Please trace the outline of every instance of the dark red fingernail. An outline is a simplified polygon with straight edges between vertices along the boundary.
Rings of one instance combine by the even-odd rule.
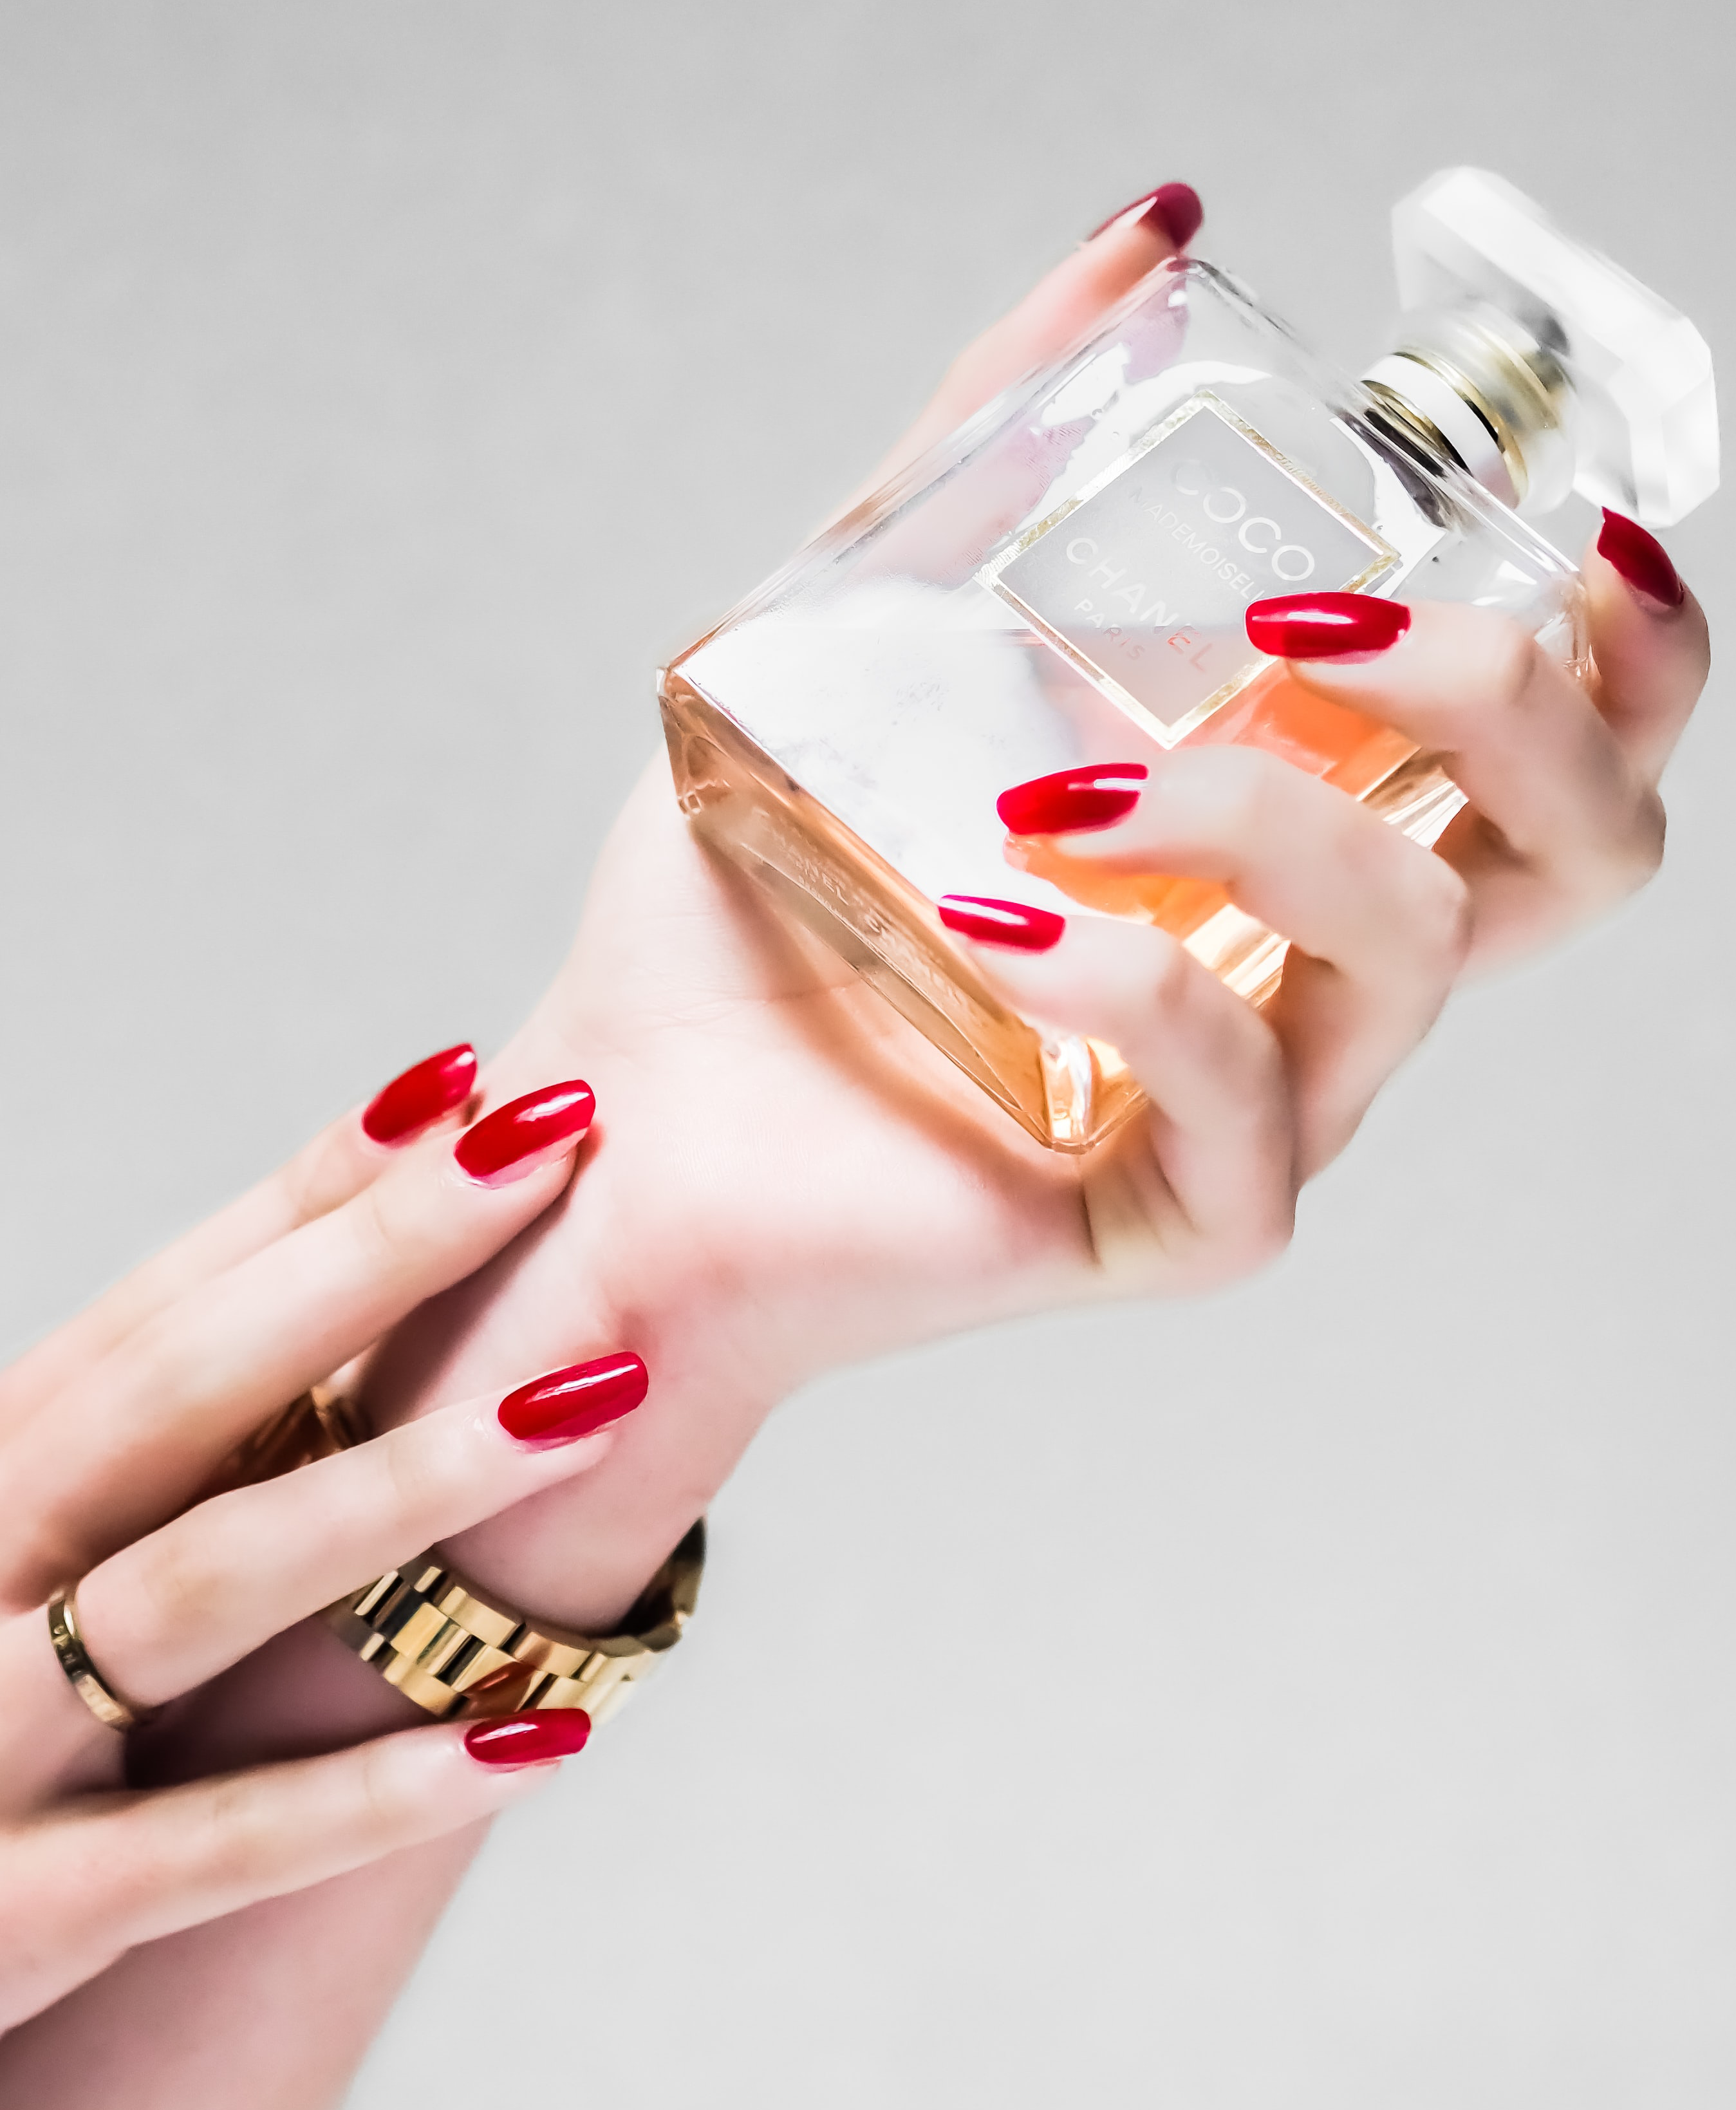
[[[1057,944],[1065,930],[1065,917],[1048,911],[994,898],[946,895],[937,903],[941,922],[950,930],[977,941],[1034,952],[1047,951]]]
[[[1126,817],[1139,802],[1138,785],[1149,776],[1146,766],[1140,763],[1110,763],[1057,772],[1021,783],[1004,792],[995,804],[998,815],[1009,831],[1016,835],[1050,835],[1105,827]]]
[[[632,1353],[617,1353],[557,1370],[510,1393],[501,1401],[496,1413],[501,1426],[516,1441],[538,1449],[568,1444],[620,1419],[640,1405],[646,1395],[649,1378],[643,1361]]]
[[[383,1088],[367,1107],[361,1118],[364,1132],[371,1140],[385,1146],[403,1143],[469,1098],[474,1089],[478,1065],[474,1048],[466,1042],[446,1049],[401,1072]]]
[[[589,1738],[592,1725],[589,1715],[579,1709],[556,1709],[500,1716],[483,1721],[466,1732],[463,1741],[468,1754],[482,1764],[496,1768],[514,1768],[560,1759],[582,1750]]]
[[[456,1160],[466,1175],[484,1185],[505,1184],[531,1170],[536,1161],[558,1147],[572,1143],[588,1129],[594,1116],[595,1098],[589,1085],[580,1080],[570,1080],[525,1095],[487,1114],[464,1133],[455,1147]]]
[[[1598,550],[1629,586],[1666,609],[1678,609],[1685,599],[1686,586],[1669,555],[1657,539],[1634,521],[1605,507],[1597,545]]]
[[[1177,251],[1185,248],[1203,224],[1203,207],[1197,192],[1185,183],[1169,183],[1144,194],[1108,217],[1086,238],[1090,241],[1123,220],[1133,224],[1147,224],[1165,235]]]
[[[1372,656],[1389,648],[1409,629],[1412,611],[1402,603],[1358,593],[1322,592],[1264,599],[1250,604],[1245,615],[1247,636],[1258,650],[1276,657],[1303,660]]]

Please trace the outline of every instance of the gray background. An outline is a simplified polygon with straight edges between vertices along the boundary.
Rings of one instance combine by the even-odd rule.
[[[108,4],[0,4],[0,948],[5,1125],[0,1337],[19,1344],[405,1062],[456,1036],[503,1039],[563,950],[600,833],[654,737],[649,670],[784,554],[913,412],[952,350],[1124,197],[1180,175],[1207,198],[1202,244],[1346,360],[1376,350],[1389,302],[1385,210],[1434,166],[1476,160],[1535,190],[1731,343],[1728,22],[1713,6],[1222,7],[926,0],[790,5]],[[1294,1252],[1263,1280],[1205,1304],[1045,1319],[835,1379],[777,1419],[720,1504],[706,1614],[678,1671],[492,1844],[356,2090],[360,2109],[468,2104],[542,2080],[552,2103],[782,2105],[1702,2106],[1736,2096],[1733,1443],[1723,1293],[1731,1256],[1730,718],[1716,686],[1671,775],[1671,859],[1643,901],[1559,958],[1464,997],[1305,1207]],[[1727,504],[1671,537],[1716,618],[1730,613]]]

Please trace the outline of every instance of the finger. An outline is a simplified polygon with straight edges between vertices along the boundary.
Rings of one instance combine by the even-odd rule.
[[[1308,1177],[1345,1145],[1380,1084],[1430,1026],[1462,962],[1470,931],[1466,889],[1449,867],[1338,790],[1254,749],[1225,747],[1179,751],[1154,768],[1126,817],[1109,826],[1044,840],[1041,871],[1065,890],[1075,872],[1081,894],[1091,891],[1086,874],[1175,874],[1218,883],[1235,907],[1290,941],[1294,950],[1268,1017],[1285,1048],[1293,1081],[1299,1176]]]
[[[1706,616],[1659,543],[1635,524],[1607,511],[1602,528],[1585,555],[1584,569],[1591,649],[1596,668],[1595,695],[1602,714],[1642,777],[1656,783],[1702,692],[1711,666]]]
[[[1149,1287],[1171,1291],[1206,1288],[1262,1262],[1289,1238],[1295,1193],[1290,1091],[1279,1043],[1260,1017],[1162,930],[1127,921],[1085,917],[1071,920],[1054,949],[1033,956],[967,938],[963,945],[986,977],[1024,1015],[1052,1028],[1113,1044],[1152,1102],[1151,1112],[1117,1150],[1087,1160],[1087,1206],[1095,1247],[1107,1272],[1135,1268]]]
[[[615,1354],[559,1370],[506,1395],[447,1406],[358,1447],[261,1485],[215,1497],[111,1556],[79,1584],[78,1619],[92,1658],[134,1704],[154,1708],[216,1674],[278,1632],[460,1530],[597,1464],[611,1446],[613,1428],[645,1398],[646,1367],[636,1356]]]
[[[351,1110],[328,1127],[272,1175],[132,1273],[0,1374],[0,1429],[15,1426],[146,1320],[200,1284],[347,1201],[372,1181],[401,1148],[437,1125],[456,1125],[473,1092],[476,1071],[475,1049],[468,1042],[442,1051],[394,1077],[365,1107]]]
[[[956,359],[930,403],[841,513],[910,464],[1019,377],[1058,355],[1155,265],[1185,247],[1201,223],[1198,196],[1185,184],[1166,184],[1144,195],[1108,221],[1037,283],[1020,303],[970,344]]]
[[[1472,889],[1476,921],[1473,951],[1480,962],[1622,898],[1654,872],[1661,852],[1664,816],[1652,781],[1632,760],[1584,688],[1517,623],[1475,606],[1422,603],[1413,608],[1409,629],[1388,650],[1360,661],[1292,661],[1291,672],[1306,686],[1395,726],[1436,754],[1475,811],[1444,838],[1441,853],[1461,869]]]
[[[0,1551],[0,1586],[15,1602],[32,1602],[186,1506],[238,1441],[283,1404],[376,1339],[417,1305],[469,1274],[522,1231],[564,1189],[594,1105],[588,1087],[576,1080],[533,1093],[491,1112],[453,1142],[431,1137],[352,1200],[204,1284],[138,1329],[0,1451],[0,1496],[20,1524]]]
[[[0,2029],[9,2028],[102,1970],[131,1947],[316,1883],[492,1815],[535,1791],[554,1770],[546,1762],[510,1769],[474,1754],[479,1732],[441,1725],[392,1735],[343,1752],[140,1795],[107,1798],[94,1811],[59,1816],[14,1832],[6,1843],[5,1901],[0,1910]],[[569,1727],[569,1749],[582,1733],[578,1718]]]

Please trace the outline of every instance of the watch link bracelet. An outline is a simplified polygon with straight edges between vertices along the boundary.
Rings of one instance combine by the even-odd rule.
[[[356,1654],[429,1714],[447,1719],[538,1709],[582,1709],[596,1726],[616,1712],[672,1650],[696,1609],[706,1554],[704,1518],[693,1524],[636,1601],[623,1632],[598,1637],[536,1623],[460,1576],[431,1552],[387,1572],[326,1609],[325,1623]],[[268,1421],[238,1451],[211,1492],[265,1479],[354,1446],[365,1438],[351,1401],[323,1386],[304,1394]]]

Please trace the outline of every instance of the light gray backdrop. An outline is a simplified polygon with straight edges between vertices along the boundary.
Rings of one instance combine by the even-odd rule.
[[[0,3],[0,911],[5,1123],[0,1338],[20,1344],[404,1062],[451,1039],[502,1039],[563,951],[600,833],[654,738],[650,669],[779,559],[912,414],[953,349],[1125,197],[1182,176],[1208,201],[1201,245],[1346,360],[1380,347],[1390,200],[1438,165],[1478,161],[1534,189],[1732,343],[1728,23],[1711,4],[1186,7],[1153,0],[831,0],[737,4]],[[1672,772],[1670,866],[1639,903],[1560,958],[1463,998],[1304,1209],[1294,1253],[1262,1281],[1202,1305],[1043,1320],[836,1379],[778,1416],[720,1504],[705,1616],[678,1670],[492,1845],[356,2090],[357,2110],[516,2099],[619,2107],[1134,2104],[1223,2110],[1727,2105],[1736,2094],[1735,1454],[1727,1351],[1732,1170],[1731,718],[1716,686]],[[1728,505],[1670,538],[1716,617],[1732,614]]]

